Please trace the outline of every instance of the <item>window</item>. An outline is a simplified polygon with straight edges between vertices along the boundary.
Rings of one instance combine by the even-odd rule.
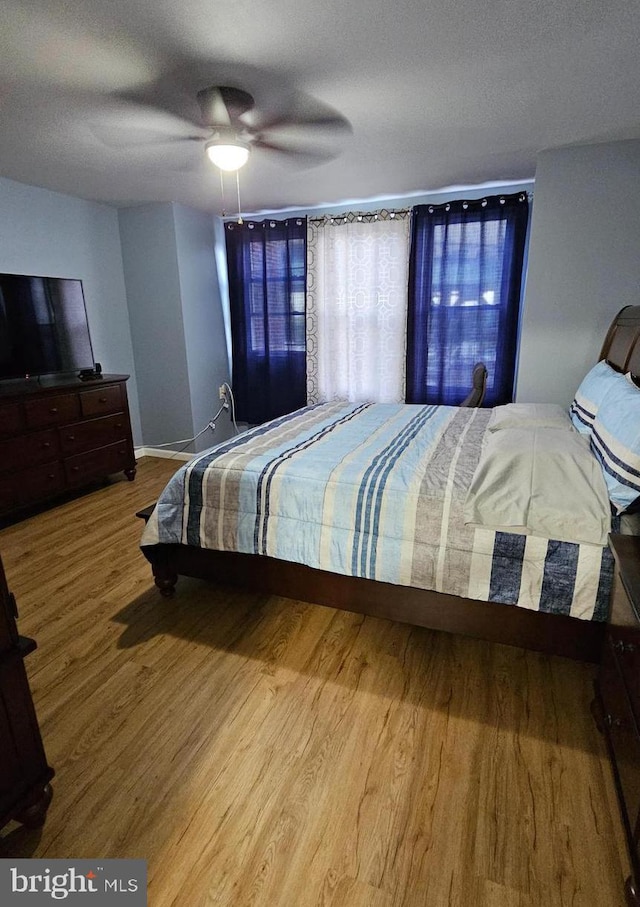
[[[249,284],[250,326],[250,343],[253,354],[259,354],[265,347],[265,300],[268,299],[268,325],[271,353],[286,355],[289,351],[305,352],[305,237],[290,238],[270,236],[268,244],[255,240],[253,235],[249,245],[249,265],[247,279]]]
[[[260,222],[228,223],[225,230],[229,281],[233,367],[233,383],[237,419],[256,425],[306,405],[305,328],[306,235],[306,218],[295,218],[284,221],[267,220]]]
[[[409,233],[409,220],[406,212],[379,212],[373,214],[339,218],[325,217],[311,220],[309,232],[309,283],[307,323],[308,340],[307,387],[309,402],[343,399],[353,401],[402,402],[405,394],[404,367],[406,351],[407,280]]]
[[[488,371],[485,405],[492,406],[511,401],[513,392],[521,282],[528,213],[526,193],[489,198],[472,202],[460,201],[438,206],[419,206],[414,209],[410,268],[407,358],[407,402],[459,404],[469,391],[473,367],[478,362],[484,362]]]

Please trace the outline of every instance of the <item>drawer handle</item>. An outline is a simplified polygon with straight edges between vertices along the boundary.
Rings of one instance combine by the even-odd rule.
[[[51,473],[47,475],[48,479],[52,480],[56,478],[56,474]]]
[[[105,397],[99,397],[99,402],[105,404],[103,403],[107,403],[107,398]]]
[[[604,715],[604,723],[609,727],[620,727],[622,724],[622,720],[619,718],[615,718],[610,714]]]
[[[68,435],[66,440],[73,441],[75,440],[75,436],[73,435]]]
[[[41,448],[47,449],[51,447],[51,443],[48,441],[44,441],[41,446],[43,447]]]
[[[76,465],[72,467],[72,471],[76,472],[80,471],[80,467]]]
[[[116,429],[121,429],[122,427],[122,422],[121,424],[120,422],[115,424]]]
[[[58,408],[56,407],[51,407],[48,411],[52,414],[57,414],[58,412]]]

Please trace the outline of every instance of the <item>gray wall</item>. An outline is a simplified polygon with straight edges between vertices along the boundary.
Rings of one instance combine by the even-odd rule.
[[[180,292],[194,434],[210,421],[219,408],[219,388],[222,383],[230,381],[230,368],[216,262],[214,224],[213,218],[205,213],[177,204],[173,206],[180,288]],[[196,441],[195,450],[202,450],[231,436],[233,432],[229,415],[224,411],[217,420],[215,433],[207,432]]]
[[[95,360],[100,361],[105,372],[130,374],[128,392],[134,437],[140,440],[140,418],[126,295],[123,274],[117,211],[113,207],[84,200],[0,178],[0,272],[79,278],[83,281],[87,312]]]
[[[634,193],[640,185],[640,140],[560,149],[541,153],[538,159],[521,338],[516,399],[523,402],[554,402],[564,405],[570,402],[581,379],[597,359],[608,325],[619,309],[628,304],[638,304],[640,283],[640,219]]]
[[[0,272],[82,278],[95,359],[101,363],[105,372],[129,373],[128,391],[135,444],[148,446],[192,436],[212,418],[219,406],[218,386],[231,378],[223,311],[220,300],[215,258],[214,219],[208,215],[179,205],[161,204],[121,209],[80,199],[0,178]],[[222,414],[214,436],[207,431],[196,447],[202,449],[233,434],[229,416]]]
[[[119,214],[122,254],[139,391],[143,442],[146,447],[153,447],[194,436],[213,418],[219,406],[218,386],[229,379],[227,348],[214,254],[214,224],[210,215],[176,204],[160,203],[121,209]],[[195,450],[201,450],[232,435],[230,418],[223,413],[217,424],[215,433],[207,432],[196,441]]]
[[[119,210],[119,217],[122,254],[140,404],[142,439],[146,447],[193,436],[193,422],[190,403],[188,372],[180,296],[180,290],[173,210],[172,205],[158,203]]]

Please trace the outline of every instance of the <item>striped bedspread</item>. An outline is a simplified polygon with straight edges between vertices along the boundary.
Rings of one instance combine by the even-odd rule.
[[[142,546],[173,543],[271,556],[334,572],[588,619],[605,620],[613,571],[609,549],[464,526],[463,505],[479,456],[490,411],[440,406],[329,403],[310,407],[255,428],[198,456],[177,472],[162,494],[142,537]]]

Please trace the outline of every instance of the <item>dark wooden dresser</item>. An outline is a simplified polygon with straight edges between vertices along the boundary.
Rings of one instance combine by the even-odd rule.
[[[43,502],[122,470],[130,480],[134,479],[136,468],[126,388],[127,375],[106,375],[101,379],[84,383],[75,377],[50,380],[40,385],[36,380],[0,384],[0,517],[28,506]]]
[[[24,657],[36,648],[35,641],[18,635],[15,621],[17,616],[15,599],[8,589],[2,563],[0,559],[0,827],[13,818],[31,828],[43,824],[52,793],[49,783],[54,773],[47,763],[25,669]]]
[[[603,651],[603,656],[596,682],[595,719],[604,734],[611,759],[631,860],[632,874],[626,881],[625,890],[628,906],[640,907],[640,625],[640,537],[612,534],[610,544],[616,563],[612,608]]]

